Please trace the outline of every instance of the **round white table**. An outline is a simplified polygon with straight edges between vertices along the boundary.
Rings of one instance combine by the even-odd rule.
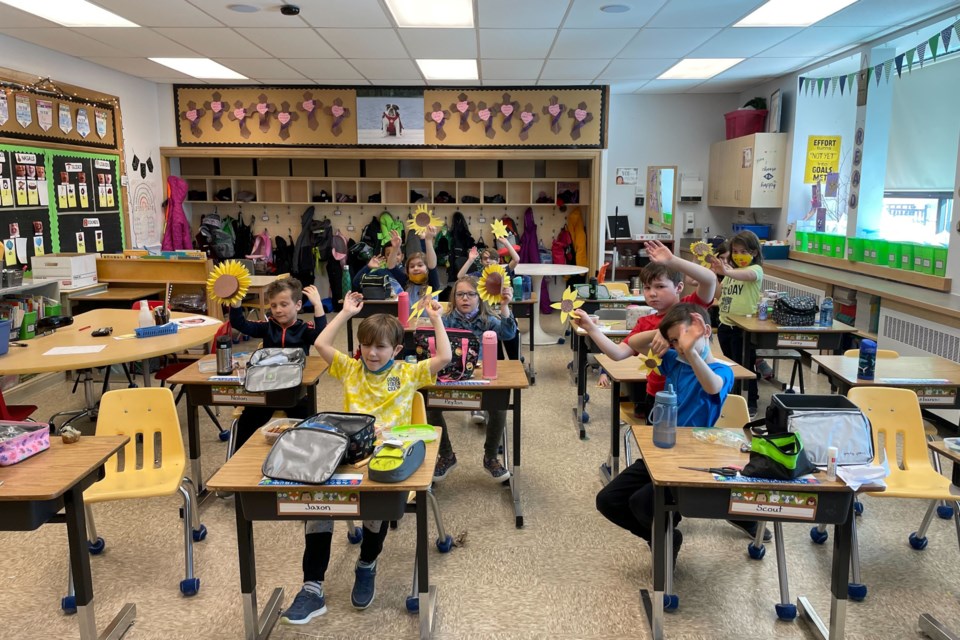
[[[545,276],[566,276],[584,274],[589,270],[583,266],[560,264],[518,264],[514,270],[514,274],[531,276],[533,281],[532,291],[539,295],[542,281]],[[539,304],[534,306],[530,329],[534,332],[533,341],[534,345],[547,345],[556,344],[560,337],[545,332],[539,324]]]

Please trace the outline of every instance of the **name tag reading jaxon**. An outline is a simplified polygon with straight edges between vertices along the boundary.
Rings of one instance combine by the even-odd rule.
[[[762,516],[770,518],[787,518],[813,521],[816,517],[817,505],[817,495],[812,493],[804,493],[780,491],[776,490],[743,488],[731,490],[729,510],[730,515],[741,515]]]
[[[360,496],[358,491],[344,492],[317,490],[295,490],[277,493],[277,515],[346,515],[359,516],[360,510]]]

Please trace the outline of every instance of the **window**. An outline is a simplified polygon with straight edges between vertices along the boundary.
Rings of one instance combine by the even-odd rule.
[[[879,237],[883,239],[923,243],[947,246],[949,242],[949,234],[953,211],[953,195],[949,192],[885,192],[879,228]]]

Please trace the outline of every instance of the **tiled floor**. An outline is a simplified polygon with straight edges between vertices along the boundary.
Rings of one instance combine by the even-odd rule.
[[[646,545],[604,520],[593,507],[599,484],[597,469],[607,452],[609,392],[591,388],[589,440],[578,440],[570,414],[576,396],[565,366],[571,354],[565,345],[537,349],[538,383],[524,394],[523,427],[525,528],[515,529],[509,491],[491,483],[481,467],[483,431],[456,416],[449,421],[460,465],[436,491],[449,532],[465,541],[448,555],[430,551],[431,577],[440,590],[436,626],[438,638],[649,638],[638,591],[651,583],[650,555]],[[197,597],[185,598],[177,591],[183,568],[177,497],[94,506],[99,533],[108,541],[104,555],[91,558],[100,626],[125,602],[137,603],[138,619],[126,638],[160,640],[243,637],[232,501],[212,499],[201,512],[210,536],[196,547],[196,564],[202,587]],[[870,588],[867,600],[848,605],[847,638],[892,639],[918,638],[917,615],[925,610],[960,631],[960,560],[953,523],[934,519],[927,551],[912,551],[905,537],[917,528],[926,506],[920,502],[864,498],[866,512],[859,522],[864,581]],[[665,617],[667,638],[813,638],[804,622],[778,622],[774,610],[778,587],[773,547],[762,562],[746,559],[747,539],[725,523],[684,519],[685,542],[675,574],[681,609]],[[346,542],[344,526],[338,525],[326,586],[329,613],[302,627],[276,627],[273,639],[416,637],[418,621],[403,609],[412,578],[414,523],[408,516],[388,537],[381,559],[376,600],[366,612],[354,611],[348,602],[357,550]],[[61,615],[58,605],[66,584],[66,532],[60,525],[47,525],[32,533],[0,533],[0,618],[2,639],[78,637],[75,619]],[[255,524],[260,601],[276,586],[285,586],[287,603],[299,587],[303,527],[294,523]],[[792,596],[807,595],[825,616],[829,611],[828,589],[831,547],[811,544],[806,525],[785,525]],[[83,402],[65,383],[32,396],[40,417]],[[204,473],[208,476],[222,463],[224,446],[203,416]],[[319,388],[320,408],[341,408],[342,394],[333,380],[324,379]],[[826,383],[807,371],[808,392],[827,393]],[[762,406],[775,388],[764,382]]]

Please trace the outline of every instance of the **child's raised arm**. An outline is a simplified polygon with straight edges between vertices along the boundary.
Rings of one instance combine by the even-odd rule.
[[[519,256],[514,248],[506,237],[497,239],[497,242],[507,249],[510,258],[509,262],[505,265],[507,269],[513,270],[519,262]]]
[[[753,265],[741,268],[730,265],[718,258],[714,257],[711,262],[712,271],[722,276],[729,277],[734,280],[749,282],[756,281],[758,277],[757,269],[752,269]]]
[[[428,269],[435,269],[437,266],[437,256],[435,251],[434,242],[438,231],[436,227],[431,225],[426,228],[424,235],[425,245],[425,264]]]
[[[436,376],[440,370],[450,362],[452,358],[452,350],[448,335],[442,321],[441,312],[442,307],[437,301],[429,300],[427,306],[426,311],[429,318],[435,334],[435,343],[436,351],[434,356],[430,358],[430,370],[432,375]]]
[[[387,253],[387,268],[392,270],[398,266],[401,260],[402,251],[401,251],[400,247],[402,239],[395,229],[390,231],[390,249]]]
[[[351,292],[344,297],[343,308],[327,325],[318,337],[314,344],[322,358],[329,364],[333,363],[336,351],[333,343],[340,329],[344,325],[362,309],[363,303],[363,297],[361,293]]]
[[[589,319],[588,314],[581,309],[577,309],[572,312],[573,322],[587,332],[591,339],[603,353],[612,359],[618,361],[623,360],[634,355],[634,352],[625,340],[619,344],[615,343],[606,336],[597,325],[596,325]]]
[[[465,277],[469,272],[479,254],[478,250],[475,245],[469,249],[467,260],[466,260],[456,276],[459,278]]]
[[[703,317],[698,314],[691,314],[690,324],[681,324],[681,332],[676,345],[678,353],[685,358],[693,370],[699,383],[706,392],[712,395],[720,392],[724,385],[723,379],[709,367],[695,347],[698,342],[699,338],[706,336],[707,330]]]
[[[697,281],[698,285],[697,295],[703,303],[709,303],[713,301],[717,283],[714,272],[698,264],[676,256],[673,252],[659,241],[651,241],[644,244],[650,261],[664,264]]]

